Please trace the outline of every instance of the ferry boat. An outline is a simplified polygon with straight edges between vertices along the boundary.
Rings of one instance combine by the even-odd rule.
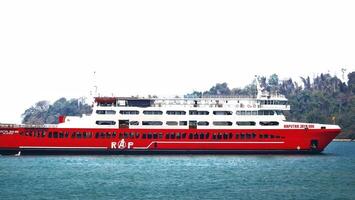
[[[336,125],[312,123],[290,122],[286,121],[283,111],[291,110],[284,95],[268,93],[258,86],[256,97],[225,97],[181,98],[98,97],[94,98],[93,111],[91,115],[73,116],[59,116],[59,124],[37,126],[33,125],[0,124],[0,154],[22,155],[35,154],[169,154],[189,154],[200,153],[204,154],[257,153],[320,153],[341,131],[340,127]]]

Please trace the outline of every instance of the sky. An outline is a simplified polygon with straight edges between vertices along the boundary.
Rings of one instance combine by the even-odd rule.
[[[54,101],[60,97],[73,98],[88,96],[95,84],[101,96],[123,96],[155,94],[159,96],[183,95],[194,90],[207,90],[216,83],[227,82],[230,87],[242,87],[250,83],[256,75],[268,76],[275,73],[282,79],[290,77],[296,79],[302,76],[315,76],[321,73],[330,73],[342,76],[341,69],[345,67],[347,73],[355,70],[355,1],[303,0],[294,1],[286,0],[249,0],[245,1],[233,0],[164,0],[94,1],[90,0],[32,1],[0,1],[0,123],[21,123],[21,113],[39,100]]]

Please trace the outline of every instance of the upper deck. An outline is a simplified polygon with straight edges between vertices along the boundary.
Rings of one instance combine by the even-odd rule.
[[[287,103],[287,99],[282,95],[272,95],[268,96],[260,96],[259,98],[253,97],[227,96],[211,96],[199,98],[154,98],[132,97],[95,97],[95,106],[100,107],[138,107],[142,108],[153,107],[170,107],[205,108],[229,108],[252,109],[282,110],[290,110],[290,106]]]

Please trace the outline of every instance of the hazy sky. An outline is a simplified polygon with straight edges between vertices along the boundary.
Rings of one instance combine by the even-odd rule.
[[[245,1],[205,0],[171,0],[83,1],[70,0],[53,1],[0,1],[0,122],[20,122],[23,111],[39,100],[54,100],[60,97],[74,97],[87,96],[93,85],[93,72],[97,71],[97,84],[101,93],[108,95],[138,95],[156,94],[162,96],[181,95],[194,90],[206,90],[217,82],[227,82],[230,87],[240,87],[249,83],[255,75],[269,75],[276,72],[282,78],[309,75],[313,76],[322,72],[329,72],[341,76],[340,68],[347,68],[348,72],[355,70],[355,1],[300,0],[296,1],[280,0],[249,0]]]

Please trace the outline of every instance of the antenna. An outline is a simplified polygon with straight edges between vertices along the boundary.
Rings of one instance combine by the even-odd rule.
[[[92,89],[90,91],[90,98],[93,99],[98,96],[98,87],[96,81],[96,71],[93,72],[92,83]]]
[[[345,68],[341,68],[342,74],[342,78],[344,82],[345,80],[345,72],[348,70]]]

